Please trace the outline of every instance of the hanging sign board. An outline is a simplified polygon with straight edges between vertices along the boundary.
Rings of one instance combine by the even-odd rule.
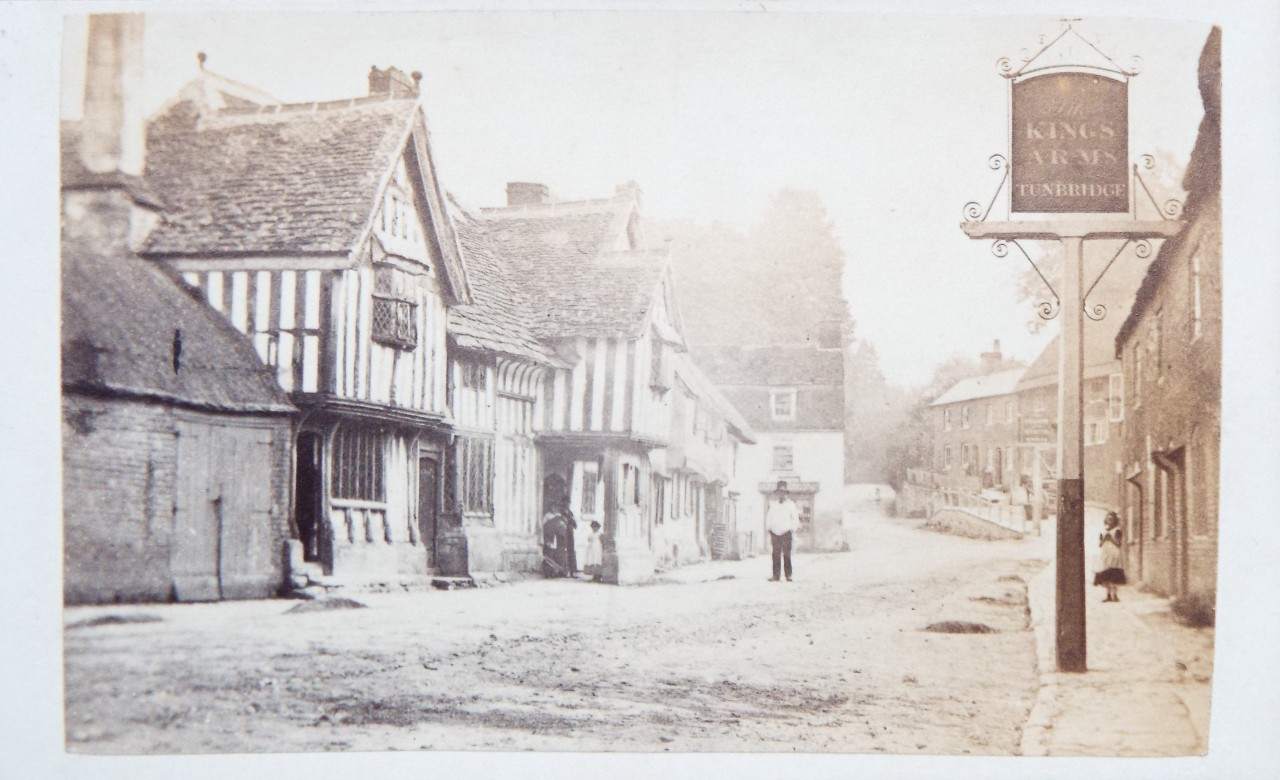
[[[1012,84],[1011,210],[1015,212],[1056,213],[1126,212],[1129,208],[1127,83],[1090,73],[1068,72],[1035,76]]]
[[[1024,443],[1052,443],[1056,438],[1055,427],[1052,420],[1048,418],[1023,418],[1021,422],[1021,434],[1020,441]]]

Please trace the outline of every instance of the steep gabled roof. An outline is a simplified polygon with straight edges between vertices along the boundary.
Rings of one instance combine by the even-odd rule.
[[[1013,394],[1019,382],[1027,368],[1019,367],[960,380],[932,402],[930,406],[940,406],[960,402]]]
[[[466,213],[455,204],[453,223],[458,236],[471,287],[471,303],[451,307],[449,315],[449,332],[459,346],[490,350],[542,363],[557,363],[552,351],[541,343],[533,333],[528,317],[529,302],[526,293],[516,284],[509,267],[500,260],[487,233],[487,225]]]
[[[466,302],[469,291],[456,240],[447,218],[426,141],[425,119],[416,98],[373,97],[323,103],[240,107],[202,114],[195,102],[177,103],[151,123],[148,135],[147,179],[165,205],[164,221],[150,236],[143,251],[148,256],[347,255],[360,248],[371,228],[373,216],[397,162],[407,149],[418,162],[427,226],[437,238],[446,280],[456,301]]]
[[[123,241],[102,240],[101,234],[74,229],[64,232],[61,265],[62,326],[61,335],[63,387],[69,390],[127,396],[220,411],[283,413],[294,411],[270,370],[259,359],[250,342],[214,310],[196,298],[166,272],[124,248]]]
[[[166,204],[165,220],[148,239],[145,252],[152,255],[287,254],[345,254],[353,249],[375,205],[382,183],[403,149],[417,108],[416,100],[379,100],[371,102],[354,101],[349,107],[294,112],[228,111],[197,118],[168,115],[152,123],[148,137],[147,179]]]
[[[530,309],[530,322],[536,336],[549,339],[583,336],[636,336],[642,328],[668,260],[665,252],[641,250],[621,251],[617,249],[635,205],[631,199],[617,198],[546,206],[485,209],[481,214],[494,247],[511,268],[513,282],[525,293]]]

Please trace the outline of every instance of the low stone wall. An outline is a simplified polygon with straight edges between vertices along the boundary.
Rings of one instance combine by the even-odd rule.
[[[1022,539],[1023,534],[992,523],[960,510],[944,509],[934,513],[924,525],[926,527],[970,538],[998,540]]]

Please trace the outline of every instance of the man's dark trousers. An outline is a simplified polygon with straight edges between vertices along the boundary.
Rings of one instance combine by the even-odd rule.
[[[792,568],[791,553],[793,537],[793,533],[789,531],[781,535],[770,532],[772,559],[772,578],[776,581],[779,577],[785,568],[785,576],[789,581],[792,577]]]

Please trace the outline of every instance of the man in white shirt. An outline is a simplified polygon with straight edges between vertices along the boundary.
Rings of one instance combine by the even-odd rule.
[[[772,556],[772,576],[770,581],[780,581],[780,575],[784,573],[788,582],[792,580],[792,567],[791,552],[794,534],[800,527],[799,512],[796,504],[789,497],[786,481],[778,481],[775,494],[777,500],[770,503],[766,517],[766,526],[770,536]]]

